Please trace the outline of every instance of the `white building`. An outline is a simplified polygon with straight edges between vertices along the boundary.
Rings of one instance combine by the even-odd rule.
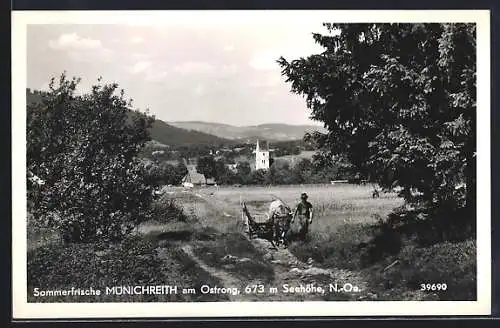
[[[259,141],[260,140],[257,140],[255,152],[256,156],[256,165],[255,170],[263,169],[268,170],[270,165],[269,158],[269,146],[267,142],[264,145],[260,146]]]

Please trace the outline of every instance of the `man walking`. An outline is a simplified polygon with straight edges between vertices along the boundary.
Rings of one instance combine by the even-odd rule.
[[[307,201],[308,197],[307,193],[301,193],[301,200],[297,206],[293,217],[291,221],[292,224],[297,216],[299,221],[300,226],[298,234],[301,239],[305,238],[308,232],[308,226],[312,223],[313,215],[313,207],[311,203]]]

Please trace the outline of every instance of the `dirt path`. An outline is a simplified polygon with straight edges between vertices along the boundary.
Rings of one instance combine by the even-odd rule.
[[[185,245],[181,247],[182,251],[196,263],[199,267],[207,272],[214,277],[222,281],[223,285],[219,287],[232,288],[236,287],[240,288],[240,292],[236,295],[232,294],[228,294],[230,301],[235,301],[239,302],[244,301],[252,301],[252,295],[249,295],[242,292],[240,286],[241,286],[242,282],[224,270],[215,268],[208,265],[197,256],[195,255],[191,246],[189,245]]]
[[[241,291],[241,295],[230,295],[231,301],[269,301],[273,300],[290,301],[354,300],[361,300],[372,299],[373,295],[369,291],[364,278],[359,273],[335,268],[325,269],[318,266],[310,259],[307,264],[296,258],[288,249],[280,248],[273,248],[267,240],[257,238],[251,239],[245,236],[260,254],[264,254],[263,259],[272,266],[274,273],[274,280],[265,284],[255,281],[244,280],[227,271],[222,267],[216,268],[207,264],[200,258],[194,254],[192,246],[186,245],[182,247],[183,251],[204,270],[221,280],[226,287],[237,286]],[[239,208],[235,208],[234,204],[227,204],[222,200],[196,193],[195,196],[214,207],[218,208],[219,212],[229,212],[233,220],[240,218]],[[245,293],[245,286],[262,286],[263,293],[253,293],[255,292]],[[237,259],[232,253],[229,247],[227,255]]]

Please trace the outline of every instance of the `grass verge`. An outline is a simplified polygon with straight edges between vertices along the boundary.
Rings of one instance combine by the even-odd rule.
[[[64,245],[54,244],[43,246],[28,252],[28,261],[27,265],[28,273],[28,302],[151,302],[196,301],[222,301],[226,299],[227,295],[216,295],[182,294],[182,288],[194,288],[199,291],[197,284],[201,282],[208,284],[221,284],[218,280],[210,276],[185,257],[183,253],[174,246],[170,247],[158,247],[153,243],[136,236],[132,236],[121,243],[104,245],[90,244],[74,244]],[[178,287],[177,294],[150,294],[128,295],[106,294],[106,287],[111,288],[115,286],[156,286],[159,285],[169,285]],[[40,291],[55,290],[71,290],[72,287],[84,289],[91,288],[102,291],[100,296],[54,296],[38,297],[34,296],[34,288]]]
[[[392,250],[388,249],[382,250],[371,247],[374,239],[368,240],[374,235],[370,226],[361,224],[353,225],[346,224],[337,228],[335,232],[328,236],[313,232],[304,243],[295,243],[290,246],[290,251],[300,259],[305,261],[310,257],[321,266],[338,268],[361,272],[366,279],[372,293],[377,295],[377,299],[384,300],[411,300],[417,292],[426,300],[476,300],[476,241],[471,239],[459,242],[447,242],[439,243],[428,246],[420,246],[411,239],[403,239],[398,247]],[[431,290],[421,291],[421,284],[430,284]],[[439,290],[431,285],[433,284],[442,286],[446,283],[446,290]],[[375,249],[377,254],[373,255]]]

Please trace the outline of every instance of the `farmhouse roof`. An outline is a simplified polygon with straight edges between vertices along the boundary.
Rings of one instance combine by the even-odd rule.
[[[183,179],[182,182],[188,182],[194,184],[206,184],[206,182],[207,182],[205,177],[203,174],[192,171],[189,171]]]

